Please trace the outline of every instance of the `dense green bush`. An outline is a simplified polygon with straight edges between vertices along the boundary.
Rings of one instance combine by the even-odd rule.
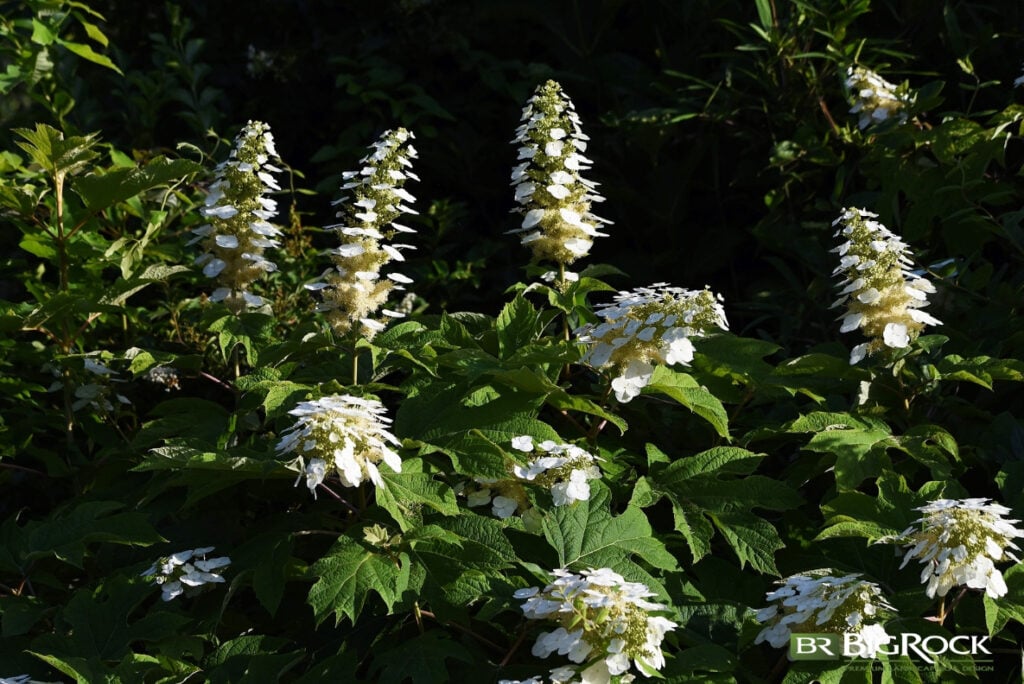
[[[1022,127],[1018,88],[1021,8],[1014,2],[810,1],[588,3],[416,1],[356,5],[305,0],[251,3],[244,14],[217,2],[107,3],[102,15],[79,1],[28,0],[0,4],[0,210],[4,220],[0,315],[0,678],[88,682],[540,681],[628,681],[629,673],[678,681],[1017,681],[1024,619],[1024,571],[1011,554],[1024,504],[1024,426],[1017,416],[1024,377]],[[790,632],[973,639],[991,650],[967,656],[877,653],[874,659],[799,660],[788,656]]]

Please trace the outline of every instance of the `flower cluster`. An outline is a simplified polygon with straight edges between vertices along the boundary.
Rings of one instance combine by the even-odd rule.
[[[361,160],[361,170],[345,172],[342,189],[349,194],[334,203],[344,205],[338,215],[344,222],[333,227],[344,242],[330,253],[334,266],[323,273],[321,281],[307,285],[308,289],[319,292],[322,298],[316,310],[324,312],[329,323],[336,332],[343,335],[358,327],[359,333],[368,340],[386,327],[384,320],[404,317],[401,311],[382,308],[393,292],[413,281],[400,273],[389,273],[382,278],[381,270],[391,261],[405,261],[401,250],[416,249],[411,245],[391,242],[397,233],[415,233],[413,229],[396,222],[401,215],[417,213],[408,205],[416,199],[403,187],[407,179],[419,180],[410,169],[417,154],[411,143],[414,134],[402,128],[386,131],[371,147],[371,152]],[[374,317],[378,309],[383,319]]]
[[[580,673],[583,681],[609,681],[610,676],[624,675],[629,670],[631,661],[640,673],[650,677],[665,665],[661,644],[665,634],[678,625],[664,617],[650,614],[669,610],[666,606],[646,600],[653,595],[644,584],[626,581],[622,576],[607,568],[585,570],[578,574],[560,568],[552,572],[557,578],[542,590],[535,587],[517,590],[513,596],[526,600],[521,608],[528,619],[550,620],[559,624],[558,629],[540,634],[532,649],[532,655],[544,658],[556,651],[574,663],[591,663]],[[572,668],[559,668],[562,681],[568,677]]]
[[[859,114],[859,128],[863,130],[872,123],[879,123],[896,116],[902,124],[907,120],[906,108],[913,103],[913,99],[905,86],[898,87],[886,81],[873,71],[860,67],[851,66],[848,70],[845,86],[856,101],[849,112]]]
[[[82,359],[82,369],[88,373],[86,381],[74,384],[73,399],[71,409],[76,412],[88,407],[100,414],[112,414],[115,410],[115,401],[121,405],[130,405],[131,401],[124,395],[116,391],[114,383],[123,383],[127,381],[117,377],[118,373],[94,357],[86,356]],[[66,382],[72,380],[71,368],[63,367],[47,362],[40,370],[49,373],[54,380],[47,388],[47,392],[55,392],[64,388]]]
[[[1003,517],[1011,510],[982,497],[959,500],[941,499],[916,509],[924,514],[915,524],[920,523],[922,527],[911,526],[895,539],[890,538],[884,541],[896,541],[908,547],[901,568],[914,558],[922,563],[921,582],[927,584],[926,592],[929,597],[944,596],[955,586],[983,589],[989,597],[996,598],[1006,595],[1008,589],[1000,571],[994,567],[994,562],[1008,559],[1020,561],[1009,549],[1020,549],[1012,540],[1024,536],[1024,531],[1013,526],[1019,520],[1008,520]]]
[[[550,670],[549,674],[551,684],[602,684],[609,681],[607,675],[602,679],[599,674],[596,679],[586,676],[579,680],[575,679],[577,672],[575,668],[571,666],[563,666]],[[499,684],[545,684],[545,680],[541,675],[537,675],[525,680],[499,680]],[[629,674],[619,677],[619,684],[628,684],[636,678],[632,675]]]
[[[581,448],[571,444],[558,444],[551,440],[547,440],[535,445],[531,436],[525,435],[512,438],[512,448],[535,457],[526,465],[515,465],[512,472],[520,479],[548,488],[552,494],[554,506],[567,505],[590,498],[589,479],[600,479],[601,473],[596,463],[598,458]]]
[[[379,401],[346,395],[334,395],[302,403],[288,413],[298,417],[296,423],[283,434],[277,446],[279,453],[297,453],[300,472],[296,485],[304,478],[309,489],[316,498],[316,487],[335,472],[345,487],[356,487],[365,479],[380,487],[385,486],[377,465],[383,461],[395,472],[401,472],[401,457],[387,445],[399,446],[400,442],[387,428],[391,421],[385,414],[385,409]]]
[[[163,386],[167,392],[181,389],[179,372],[173,366],[165,365],[157,365],[150,368],[143,377],[151,383]]]
[[[535,260],[555,262],[563,272],[565,266],[588,254],[594,237],[606,235],[598,231],[598,225],[611,223],[590,213],[592,203],[605,200],[595,190],[597,184],[582,177],[581,173],[590,169],[591,161],[584,156],[589,138],[583,132],[573,104],[557,82],[550,80],[538,87],[523,111],[521,123],[512,142],[518,146],[519,165],[514,168],[511,176],[516,201],[520,206],[512,211],[524,215],[520,227],[509,232],[522,235],[521,244],[530,246]]]
[[[927,295],[936,291],[932,283],[910,271],[912,263],[907,246],[900,238],[874,219],[877,215],[862,209],[848,208],[832,224],[840,226],[834,235],[843,242],[832,251],[840,255],[840,263],[832,273],[840,277],[840,297],[831,307],[846,305],[848,311],[842,318],[841,333],[860,329],[871,341],[854,346],[851,352],[850,363],[855,364],[865,357],[887,348],[905,348],[919,335],[926,325],[940,325],[941,321],[920,309],[928,304]]]
[[[727,330],[728,326],[721,300],[709,290],[693,291],[659,283],[617,294],[614,302],[597,306],[595,312],[603,321],[598,324],[588,324],[574,331],[579,341],[590,345],[582,360],[596,368],[612,367],[619,375],[611,382],[616,398],[621,402],[627,402],[637,396],[650,381],[654,368],[653,363],[687,364],[693,359],[694,349],[691,338],[701,336],[716,328]]]
[[[279,246],[276,237],[281,234],[280,229],[269,222],[277,213],[277,201],[264,196],[270,191],[281,190],[272,174],[281,170],[269,162],[278,159],[273,137],[267,124],[250,121],[237,137],[229,159],[216,168],[217,177],[200,213],[211,222],[191,231],[197,236],[189,244],[201,242],[206,252],[198,257],[195,263],[202,266],[204,275],[216,279],[218,286],[209,298],[214,301],[223,301],[235,314],[263,304],[263,298],[249,291],[252,283],[263,274],[275,271],[278,267],[263,255],[266,248]]]
[[[210,583],[224,583],[224,577],[211,571],[228,566],[231,562],[230,558],[222,557],[206,559],[206,555],[215,547],[204,547],[176,553],[168,557],[159,559],[155,564],[141,574],[141,576],[153,577],[154,582],[162,587],[162,600],[169,601],[184,593],[187,597],[196,594],[202,585]]]
[[[529,529],[539,528],[540,514],[532,506],[522,484],[529,483],[549,489],[555,506],[562,506],[589,499],[591,494],[589,480],[601,478],[601,472],[597,465],[598,457],[575,445],[546,440],[534,445],[533,438],[525,434],[511,439],[513,449],[535,457],[526,464],[516,464],[512,466],[512,473],[516,479],[476,478],[477,488],[467,492],[468,503],[470,507],[490,505],[495,516],[504,520],[519,512]]]
[[[791,633],[850,633],[859,635],[865,647],[865,656],[873,657],[878,649],[888,643],[890,637],[877,621],[882,613],[895,611],[885,600],[876,584],[860,579],[858,575],[833,576],[829,570],[819,570],[789,577],[777,583],[782,586],[766,595],[767,601],[774,602],[757,612],[757,621],[767,624],[756,637],[755,643],[767,642],[776,649],[786,647]]]

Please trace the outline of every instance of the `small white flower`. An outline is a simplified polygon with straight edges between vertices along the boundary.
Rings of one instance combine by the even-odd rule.
[[[492,509],[495,516],[499,518],[504,519],[511,517],[516,511],[518,504],[516,500],[500,495],[493,498]]]
[[[650,383],[654,368],[651,364],[636,360],[631,360],[620,376],[613,379],[611,386],[618,401],[622,403],[627,403],[640,394],[643,388]]]
[[[529,453],[533,451],[534,448],[533,443],[533,438],[528,435],[521,435],[513,438],[511,442],[513,448],[517,450]]]

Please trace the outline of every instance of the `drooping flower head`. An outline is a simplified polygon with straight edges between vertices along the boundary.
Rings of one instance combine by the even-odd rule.
[[[204,547],[179,552],[167,557],[162,558],[140,575],[153,578],[155,583],[161,586],[163,601],[169,601],[184,593],[188,597],[199,592],[202,585],[210,583],[224,583],[224,577],[211,571],[228,566],[231,562],[229,557],[205,558],[215,547]]]
[[[717,328],[727,331],[728,325],[720,298],[707,289],[695,291],[657,283],[652,285],[618,293],[613,302],[596,306],[595,313],[604,320],[598,324],[588,324],[574,331],[579,341],[590,345],[582,360],[596,368],[612,367],[620,375],[611,382],[616,398],[621,402],[627,402],[639,394],[643,387],[649,384],[655,363],[674,364],[687,364],[693,359],[694,347],[691,338],[699,337]]]
[[[621,675],[629,670],[631,661],[638,671],[646,676],[652,676],[665,665],[661,645],[664,635],[678,625],[663,616],[651,614],[670,611],[668,607],[648,600],[653,594],[644,584],[627,581],[609,568],[585,570],[578,574],[564,569],[554,570],[555,580],[542,590],[535,587],[517,590],[513,596],[526,600],[521,608],[528,619],[553,621],[559,625],[555,630],[540,634],[531,650],[533,655],[544,658],[556,651],[575,663],[591,663],[581,674],[583,681],[608,681],[610,676]],[[567,679],[568,668],[563,668],[560,679]]]
[[[917,338],[926,325],[940,325],[941,321],[920,309],[928,304],[927,295],[936,291],[931,283],[911,271],[910,250],[900,238],[874,219],[877,215],[862,209],[846,209],[832,224],[840,226],[835,235],[842,243],[832,251],[840,255],[840,263],[832,273],[840,277],[840,297],[832,306],[847,305],[840,332],[849,332],[859,328],[871,341],[855,346],[851,352],[850,363],[855,364],[867,355],[874,354],[886,348],[904,348]]]
[[[1011,509],[984,498],[971,498],[960,500],[941,499],[916,509],[925,514],[898,537],[886,540],[900,543],[908,547],[901,568],[914,558],[922,563],[921,582],[927,584],[926,592],[929,597],[944,596],[955,586],[983,589],[989,597],[996,598],[1006,595],[1008,589],[1001,573],[994,565],[995,561],[1019,560],[1010,550],[1020,548],[1011,540],[1024,536],[1024,532],[1014,526],[1020,520],[1009,520],[1004,517]]]
[[[356,487],[365,479],[380,487],[385,486],[377,465],[383,462],[396,472],[401,472],[401,459],[388,445],[399,446],[400,442],[387,428],[391,421],[385,414],[385,409],[379,401],[346,395],[334,395],[302,403],[288,413],[298,417],[296,423],[283,434],[277,446],[278,453],[297,453],[301,473],[295,484],[305,478],[308,489],[316,496],[316,487],[328,477],[336,473],[344,487]]]
[[[600,459],[575,445],[547,440],[535,445],[532,437],[523,435],[512,438],[511,444],[514,449],[532,457],[527,464],[513,464],[510,473],[514,478],[501,479],[487,478],[475,478],[475,488],[467,492],[469,507],[491,505],[494,516],[504,519],[518,513],[522,516],[528,529],[539,529],[541,514],[532,506],[524,488],[524,483],[540,486],[550,491],[555,506],[571,505],[577,501],[589,500],[591,494],[589,480],[601,478],[601,472],[597,464]]]
[[[549,261],[564,267],[589,253],[594,237],[607,235],[598,231],[600,224],[610,222],[591,213],[591,204],[605,200],[595,190],[597,184],[584,178],[581,174],[589,169],[592,162],[584,156],[589,138],[582,131],[579,118],[572,103],[557,82],[550,80],[538,87],[523,111],[521,123],[512,142],[518,146],[519,165],[514,168],[511,176],[517,204],[521,205],[512,211],[523,215],[520,227],[509,232],[521,235],[521,244],[530,246],[535,261]]]
[[[361,160],[362,167],[357,171],[344,172],[342,189],[347,194],[334,203],[343,205],[338,214],[343,223],[333,226],[343,243],[330,253],[334,266],[323,274],[320,282],[307,285],[310,290],[319,291],[322,299],[316,310],[324,312],[329,323],[338,334],[346,334],[353,329],[368,340],[386,327],[385,320],[404,317],[400,311],[382,308],[393,292],[412,282],[407,276],[397,273],[382,274],[382,270],[392,261],[405,261],[402,250],[415,249],[412,245],[392,242],[398,233],[415,233],[413,229],[396,222],[402,215],[418,213],[409,206],[415,199],[403,186],[407,180],[419,180],[410,167],[417,154],[411,143],[414,134],[402,128],[386,131],[371,147],[371,152]]]
[[[277,202],[264,195],[281,189],[272,174],[281,170],[270,162],[279,161],[268,124],[250,121],[237,137],[229,159],[217,166],[216,177],[200,213],[211,222],[191,231],[197,236],[189,244],[200,242],[206,252],[196,259],[196,264],[202,266],[205,275],[216,280],[218,286],[210,296],[212,301],[223,301],[234,313],[240,313],[251,307],[261,307],[264,299],[250,290],[252,285],[261,275],[277,270],[276,265],[264,257],[264,249],[278,246],[276,238],[282,231],[269,221],[277,215]]]
[[[848,68],[845,85],[855,103],[849,111],[859,115],[859,128],[863,130],[872,123],[879,123],[894,117],[898,118],[901,124],[908,118],[906,109],[913,103],[913,96],[905,86],[896,86],[886,81],[874,71],[858,66],[852,66]]]
[[[878,621],[884,614],[895,611],[882,596],[880,588],[876,584],[863,580],[856,574],[837,576],[825,569],[794,575],[778,582],[780,587],[766,595],[769,605],[757,611],[757,620],[766,625],[755,638],[755,643],[767,642],[776,649],[787,646],[791,633],[848,633],[860,635],[866,657],[873,657],[879,647],[887,644],[890,637]]]

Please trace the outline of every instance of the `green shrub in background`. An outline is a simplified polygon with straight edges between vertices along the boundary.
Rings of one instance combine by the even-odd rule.
[[[73,682],[622,681],[1015,681],[1020,675],[1024,574],[1017,560],[1023,477],[1017,385],[1024,378],[1018,310],[1021,294],[1020,106],[1015,105],[1019,36],[1001,27],[1021,11],[1010,3],[792,2],[716,3],[401,3],[352,9],[348,22],[314,1],[233,18],[203,3],[111,4],[104,18],[80,2],[11,2],[5,15],[0,200],[5,224],[0,399],[0,679]],[[299,26],[306,41],[274,44]],[[851,656],[823,658],[822,644]]]

